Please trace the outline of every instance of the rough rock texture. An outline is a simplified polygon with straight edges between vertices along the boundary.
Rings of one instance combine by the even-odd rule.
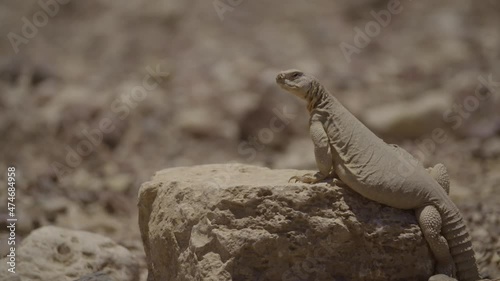
[[[136,281],[139,277],[138,263],[135,258],[128,250],[106,237],[100,235],[82,231],[69,230],[57,227],[47,226],[33,231],[22,243],[17,249],[16,275],[7,272],[5,259],[0,260],[0,267],[1,271],[0,280],[47,281],[45,280],[72,281],[84,276],[82,280],[97,280]]]
[[[102,272],[95,272],[97,273],[92,273],[84,276],[74,281],[111,281],[110,277],[106,274]]]
[[[427,280],[432,273],[434,261],[422,236],[413,212],[395,209],[367,200],[346,187],[323,183],[311,185],[288,183],[290,177],[305,172],[294,170],[277,170],[237,164],[171,168],[157,172],[152,180],[143,184],[139,193],[139,224],[147,258],[150,280],[162,281],[205,280],[421,280]]]

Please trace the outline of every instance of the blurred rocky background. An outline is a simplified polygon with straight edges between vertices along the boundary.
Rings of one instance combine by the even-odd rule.
[[[469,222],[482,273],[493,277],[500,277],[500,5],[497,1],[395,1],[365,0],[345,1],[305,0],[261,2],[241,0],[187,1],[145,1],[135,0],[107,1],[32,0],[0,2],[0,151],[1,207],[6,201],[6,167],[13,165],[17,170],[16,214],[18,218],[17,237],[19,242],[35,229],[50,225],[100,234],[111,238],[136,256],[144,281],[146,268],[137,222],[136,200],[139,186],[158,170],[169,167],[234,162],[278,168],[316,169],[308,132],[307,112],[303,103],[279,89],[274,82],[275,74],[282,69],[297,68],[317,76],[343,104],[388,142],[400,144],[428,166],[440,162],[447,166],[452,180],[451,195]],[[0,255],[7,255],[6,207],[0,209]]]

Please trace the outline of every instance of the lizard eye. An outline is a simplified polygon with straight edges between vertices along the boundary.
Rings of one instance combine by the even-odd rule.
[[[292,74],[291,78],[294,79],[295,79],[301,76],[301,73],[300,72],[296,72]]]

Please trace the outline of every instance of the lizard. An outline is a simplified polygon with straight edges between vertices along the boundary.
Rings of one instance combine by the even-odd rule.
[[[395,145],[388,144],[378,137],[341,104],[316,78],[299,70],[291,69],[279,73],[276,77],[276,83],[284,90],[306,101],[310,117],[309,122],[310,135],[313,142],[316,162],[319,172],[295,177],[289,179],[305,183],[316,183],[329,178],[339,179],[354,191],[367,198],[394,208],[415,210],[418,223],[436,261],[435,273],[457,278],[461,281],[471,281],[480,279],[469,232],[458,209],[448,196],[449,186],[446,171],[440,166],[427,170],[421,165],[416,165],[413,157],[405,150]],[[400,167],[411,167],[403,171]]]

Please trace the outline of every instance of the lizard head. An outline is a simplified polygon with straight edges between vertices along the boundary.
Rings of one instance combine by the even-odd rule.
[[[284,71],[280,72],[276,77],[276,83],[284,89],[301,98],[305,99],[307,93],[311,87],[314,80],[314,78],[303,73],[302,71],[294,69]]]

